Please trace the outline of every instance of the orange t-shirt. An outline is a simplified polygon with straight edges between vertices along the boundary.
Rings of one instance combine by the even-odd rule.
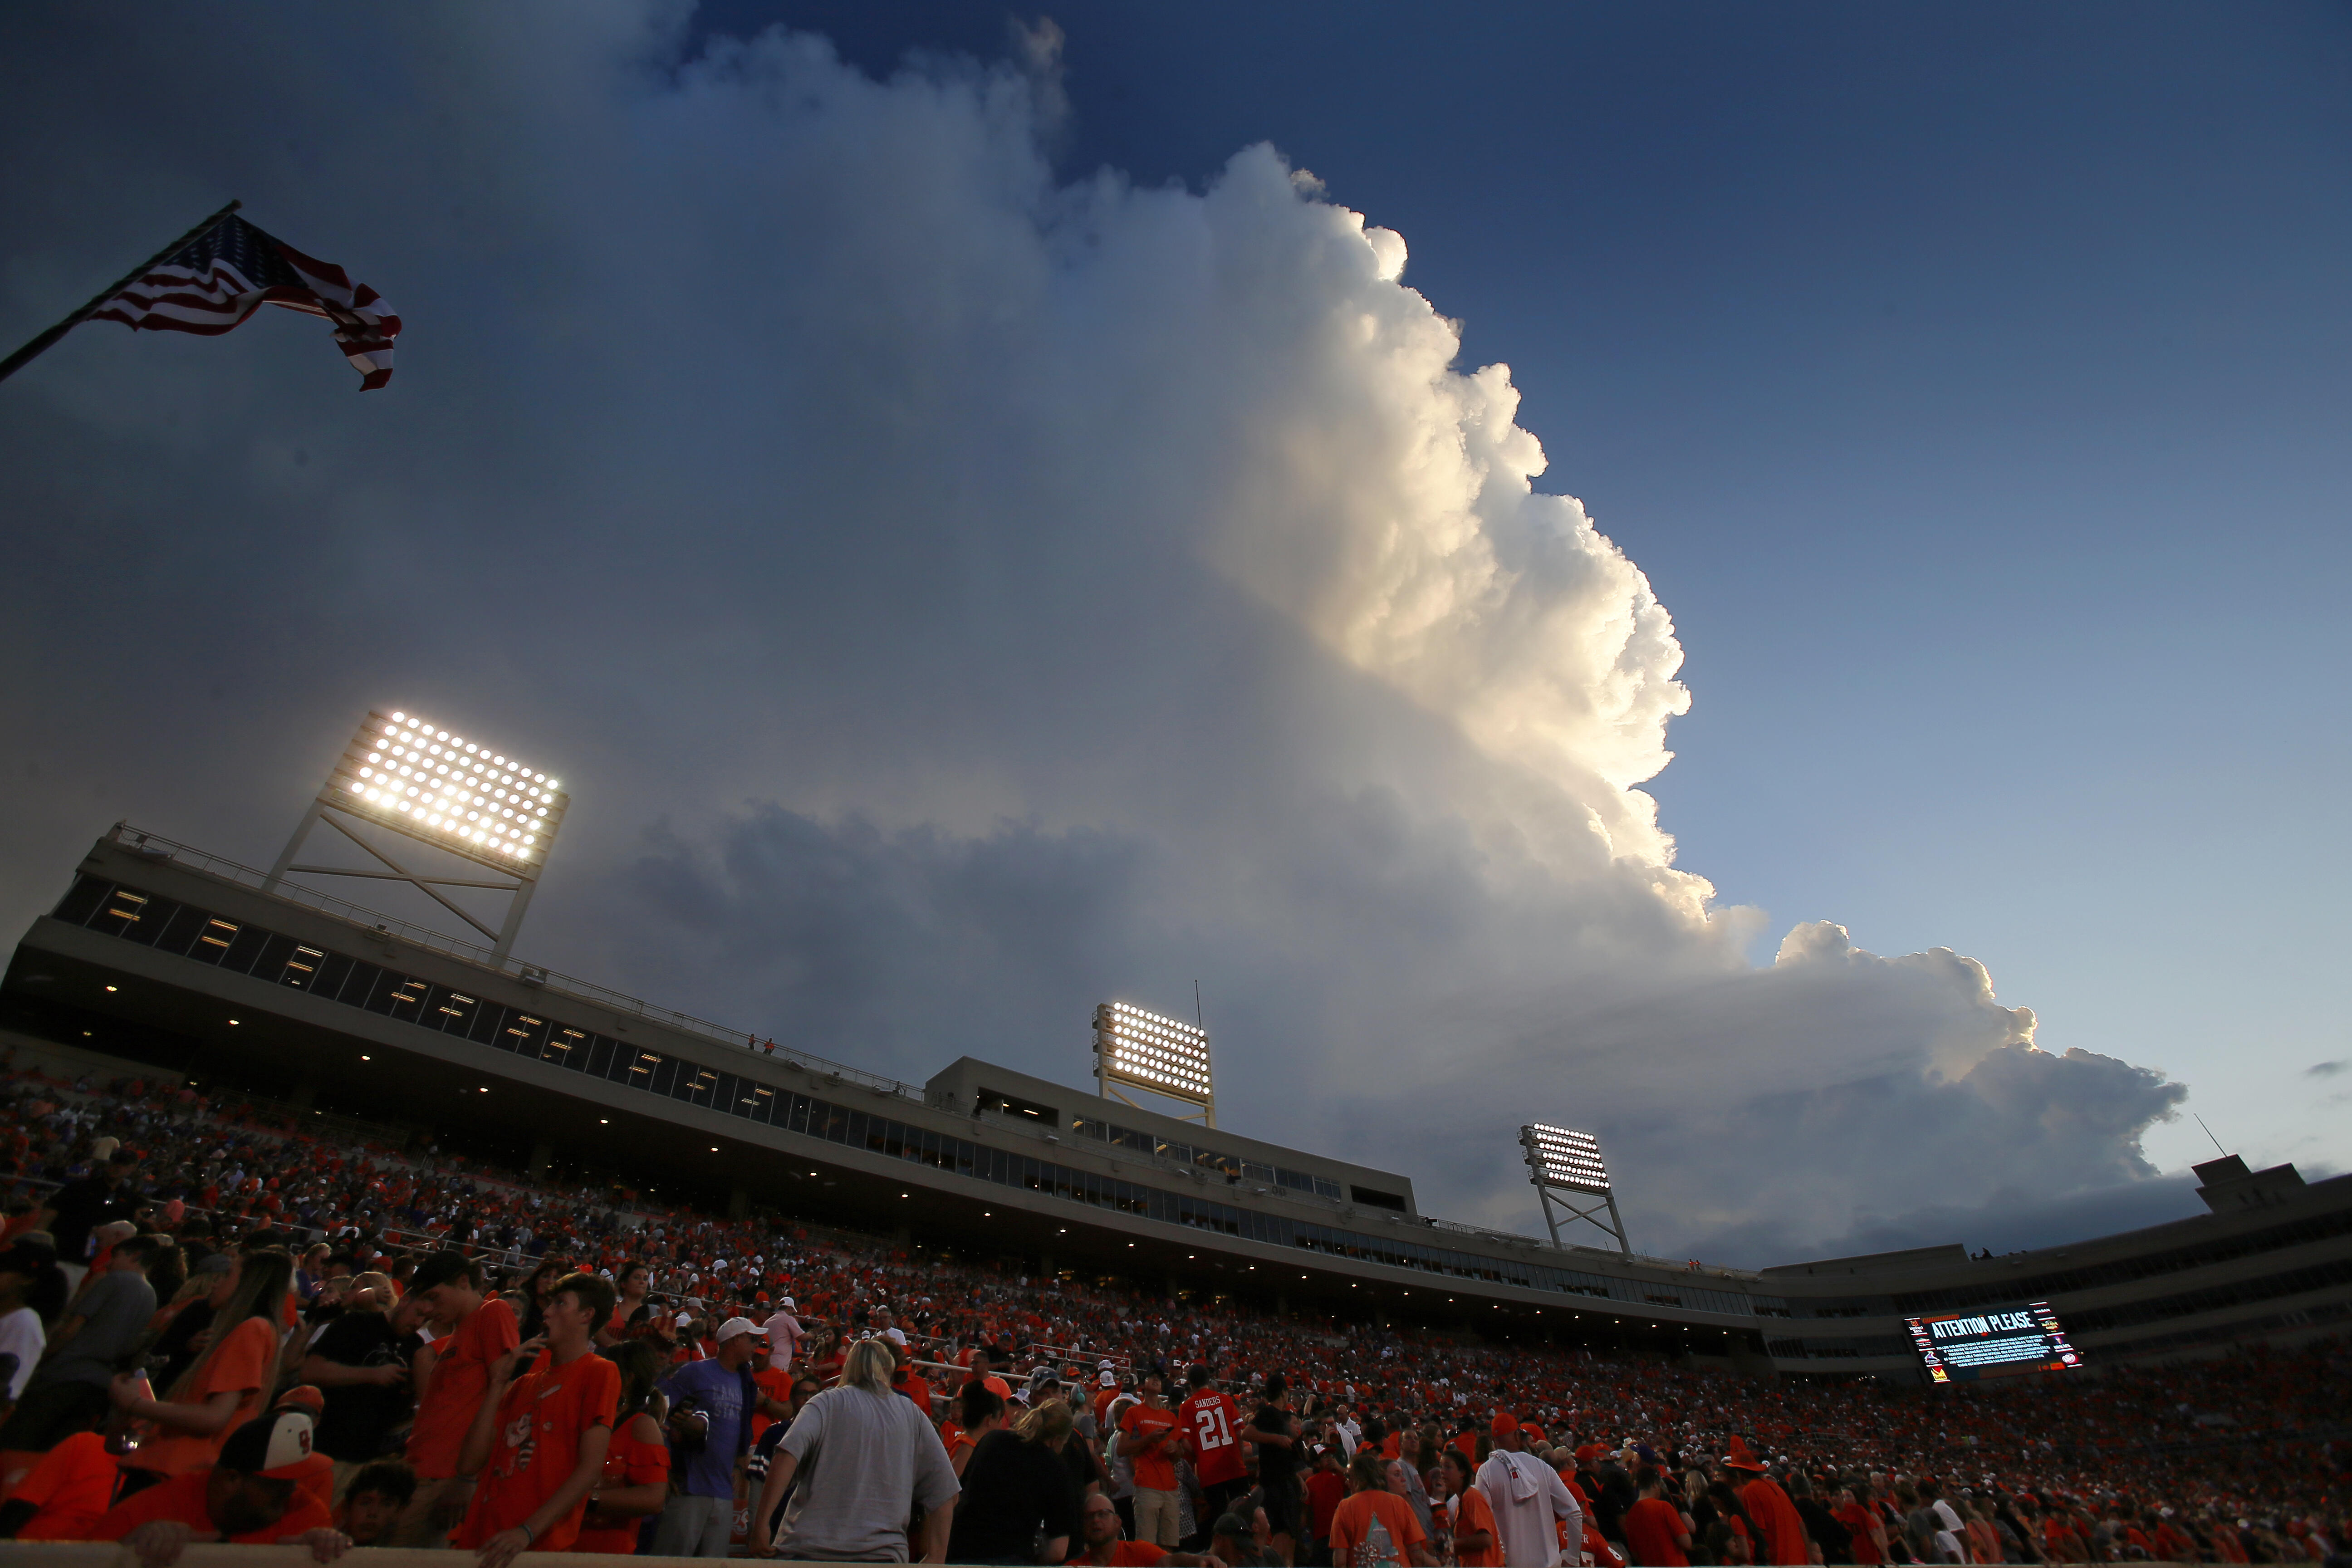
[[[1167,1554],[1166,1550],[1150,1542],[1120,1541],[1114,1543],[1108,1560],[1090,1552],[1070,1560],[1075,1563],[1095,1564],[1098,1568],[1154,1568]]]
[[[562,1486],[578,1464],[583,1436],[591,1429],[613,1426],[621,1379],[616,1365],[593,1353],[584,1353],[566,1363],[528,1373],[509,1385],[499,1405],[498,1436],[465,1521],[451,1539],[452,1545],[476,1549],[497,1534],[520,1525]],[[531,1551],[563,1552],[572,1545],[585,1506],[585,1496],[534,1538]]]
[[[107,1451],[105,1436],[96,1431],[71,1435],[55,1446],[15,1489],[8,1500],[33,1504],[37,1511],[16,1533],[21,1541],[70,1541],[93,1539],[89,1532],[110,1505],[121,1473],[118,1459]]]
[[[794,1380],[792,1373],[779,1371],[763,1363],[753,1374],[754,1384],[759,1392],[789,1407],[791,1388]],[[751,1436],[754,1444],[774,1419],[755,1409],[751,1414]]]
[[[1414,1513],[1404,1500],[1386,1491],[1359,1491],[1345,1499],[1335,1514],[1331,1530],[1330,1545],[1332,1568],[1378,1568],[1384,1563],[1396,1564],[1405,1562],[1405,1548],[1427,1539]],[[1384,1551],[1372,1539],[1376,1522],[1389,1538]]]
[[[599,1483],[603,1489],[667,1483],[670,1468],[669,1450],[652,1417],[639,1415],[624,1423],[612,1437]],[[575,1552],[626,1555],[635,1552],[639,1530],[647,1515],[631,1518],[622,1526],[601,1530],[580,1528],[571,1548]],[[656,1436],[649,1440],[642,1436],[641,1426],[651,1426]]]
[[[451,1332],[433,1342],[436,1357],[428,1385],[419,1401],[405,1454],[420,1479],[446,1479],[456,1475],[459,1448],[486,1393],[491,1363],[520,1343],[519,1328],[512,1309],[501,1297],[486,1296],[479,1307]]]
[[[1154,1447],[1131,1453],[1135,1487],[1172,1492],[1177,1485],[1172,1440],[1163,1439]],[[1176,1413],[1139,1404],[1129,1407],[1120,1419],[1120,1431],[1138,1443],[1159,1432],[1174,1432],[1177,1423]]]
[[[1462,1568],[1504,1568],[1504,1555],[1491,1507],[1483,1493],[1475,1485],[1467,1488],[1454,1499],[1448,1500],[1454,1510],[1454,1527],[1457,1535],[1485,1531],[1490,1536],[1489,1544],[1482,1550],[1457,1551],[1456,1561]]]
[[[1653,1498],[1638,1500],[1623,1514],[1622,1527],[1632,1563],[1642,1568],[1688,1568],[1687,1558],[1675,1543],[1675,1536],[1684,1533],[1679,1510],[1661,1499]]]
[[[218,1531],[209,1515],[206,1497],[210,1473],[209,1468],[179,1475],[141,1491],[107,1511],[95,1522],[86,1539],[96,1541],[120,1541],[132,1530],[158,1519],[186,1523],[201,1536]],[[258,1531],[225,1537],[230,1543],[271,1544],[310,1531],[332,1527],[331,1516],[309,1492],[297,1489],[284,1516]]]
[[[175,1476],[213,1467],[227,1437],[245,1423],[260,1414],[260,1393],[279,1349],[279,1335],[270,1318],[250,1317],[236,1325],[217,1343],[196,1382],[177,1402],[202,1405],[217,1393],[234,1391],[241,1395],[230,1420],[212,1436],[170,1432],[144,1443],[125,1458],[125,1467]]]

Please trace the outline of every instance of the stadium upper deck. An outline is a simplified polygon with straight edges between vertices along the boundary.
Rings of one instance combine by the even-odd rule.
[[[1328,1311],[1732,1358],[1758,1370],[1916,1375],[1906,1317],[2035,1300],[2053,1305],[2091,1364],[2326,1328],[2352,1319],[2352,1176],[2305,1185],[2291,1167],[2251,1173],[2232,1159],[2199,1167],[2210,1214],[2060,1248],[1979,1259],[1956,1246],[1743,1272],[1637,1258],[1448,1223],[1421,1214],[1408,1177],[1168,1118],[966,1057],[918,1087],[813,1058],[379,916],[289,883],[264,893],[260,872],[121,827],[95,844],[56,907],[24,935],[0,988],[11,1026],[222,1086],[284,1093],[310,1107],[409,1125],[530,1165],[611,1171],[616,1145],[637,1179],[714,1201],[897,1231],[935,1246]]]

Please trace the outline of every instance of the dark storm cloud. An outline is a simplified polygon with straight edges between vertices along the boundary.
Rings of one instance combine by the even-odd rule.
[[[676,7],[608,4],[293,12],[16,9],[0,26],[0,129],[14,150],[0,325],[18,336],[228,193],[261,225],[383,289],[409,323],[393,389],[361,397],[310,322],[266,318],[215,342],[84,330],[0,395],[8,724],[18,781],[0,847],[19,920],[54,895],[81,839],[115,816],[266,863],[356,714],[373,702],[422,709],[560,773],[576,802],[521,945],[535,956],[745,1028],[914,1078],[968,1050],[1079,1082],[1087,1011],[1111,994],[1175,1011],[1204,982],[1226,1125],[1402,1167],[1434,1209],[1517,1227],[1532,1221],[1511,1139],[1530,1116],[1601,1131],[1643,1246],[1755,1251],[1850,1232],[1868,1194],[2073,1193],[2145,1176],[2137,1137],[2179,1093],[2128,1063],[2034,1048],[2032,1014],[1998,1004],[1982,967],[1946,951],[1883,959],[1809,924],[1760,971],[1741,956],[1760,924],[1681,866],[1645,793],[1688,696],[1667,611],[1575,500],[1533,489],[1545,461],[1504,368],[1454,366],[1455,329],[1402,281],[1405,242],[1338,205],[1270,149],[1245,149],[1206,191],[1134,190],[1111,173],[1058,184],[1039,147],[1041,66],[940,65],[879,82],[842,68],[820,40],[778,35],[681,59]]]

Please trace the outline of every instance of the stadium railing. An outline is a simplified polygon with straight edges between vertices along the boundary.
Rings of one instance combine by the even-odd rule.
[[[697,1036],[736,1051],[781,1059],[817,1074],[854,1083],[876,1092],[923,1103],[920,1087],[761,1039],[754,1032],[730,1027],[509,955],[501,957],[489,949],[346,900],[289,879],[280,879],[271,895],[299,902],[373,935],[392,937],[510,975],[527,984],[562,993]],[[258,890],[268,879],[266,872],[119,821],[106,836],[152,859],[180,864]]]

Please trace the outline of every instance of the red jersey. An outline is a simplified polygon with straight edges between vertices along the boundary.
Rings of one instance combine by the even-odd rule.
[[[1329,1470],[1318,1469],[1307,1476],[1304,1487],[1311,1512],[1311,1531],[1313,1539],[1318,1542],[1327,1542],[1337,1509],[1346,1495],[1346,1480],[1342,1475]]]
[[[1852,1538],[1851,1549],[1854,1563],[1866,1567],[1882,1562],[1882,1554],[1871,1531],[1873,1515],[1858,1502],[1849,1502],[1831,1511],[1833,1518],[1847,1529]]]
[[[497,1437],[465,1521],[451,1539],[454,1545],[476,1549],[497,1534],[520,1525],[562,1486],[578,1464],[583,1437],[593,1429],[612,1427],[621,1383],[617,1366],[599,1356],[587,1352],[568,1363],[528,1373],[509,1385],[499,1404]],[[580,1502],[533,1539],[532,1551],[563,1552],[572,1545],[584,1508],[584,1493]]]
[[[1675,1539],[1685,1532],[1679,1510],[1664,1500],[1654,1498],[1638,1500],[1623,1514],[1622,1523],[1631,1562],[1640,1568],[1688,1568],[1687,1559]]]
[[[1228,1394],[1206,1385],[1189,1395],[1177,1409],[1178,1424],[1192,1458],[1196,1476],[1204,1486],[1240,1479],[1245,1472],[1238,1432],[1242,1424],[1241,1412]]]

